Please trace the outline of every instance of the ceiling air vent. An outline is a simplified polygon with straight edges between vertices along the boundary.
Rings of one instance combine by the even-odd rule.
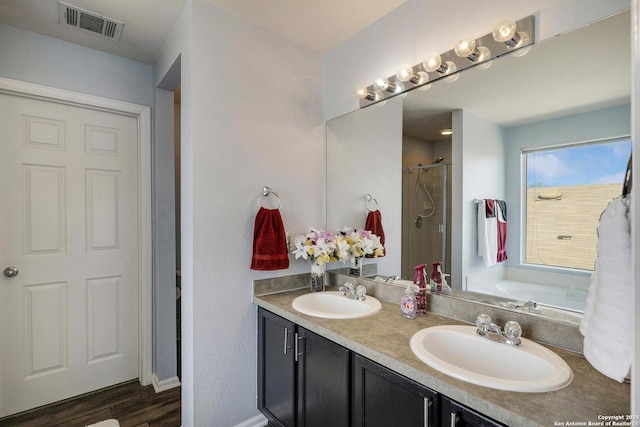
[[[84,30],[101,36],[107,38],[119,41],[124,24],[119,21],[60,2],[59,3],[59,16],[60,24]]]

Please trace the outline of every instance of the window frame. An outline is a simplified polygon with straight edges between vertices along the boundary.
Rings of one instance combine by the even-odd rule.
[[[541,146],[521,147],[520,152],[520,232],[519,239],[520,245],[518,267],[534,270],[551,272],[583,276],[590,276],[594,270],[583,269],[571,267],[539,264],[531,263],[526,261],[527,253],[527,180],[528,173],[527,164],[527,155],[532,153],[541,152],[549,152],[562,150],[568,148],[620,142],[631,142],[631,135],[621,135],[619,136],[597,138],[579,141],[567,141],[560,143]],[[623,182],[620,182],[621,195],[622,191]]]

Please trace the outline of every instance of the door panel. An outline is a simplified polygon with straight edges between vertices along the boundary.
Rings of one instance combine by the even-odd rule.
[[[434,391],[379,364],[356,354],[353,358],[353,380],[352,387],[353,399],[352,426],[363,427],[420,427],[437,425],[438,399],[438,394]]]
[[[349,427],[349,409],[350,405],[349,396],[350,365],[349,350],[314,333],[298,326],[298,334],[302,339],[298,364],[298,426],[311,427]]]
[[[294,358],[294,340],[295,324],[259,307],[258,317],[258,408],[267,418],[271,426],[286,427],[296,427],[296,402],[295,375],[296,364]]]
[[[139,326],[138,317],[138,123],[135,117],[58,103],[2,94],[0,98],[0,210],[0,269],[10,266],[19,267],[19,274],[14,278],[0,277],[0,417],[138,377]]]

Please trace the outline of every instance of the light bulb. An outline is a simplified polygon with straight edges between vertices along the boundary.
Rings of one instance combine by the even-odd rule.
[[[423,71],[420,71],[416,73],[413,72],[413,68],[407,64],[403,64],[397,71],[396,75],[397,79],[401,82],[409,82],[416,86],[421,85],[429,81],[429,77],[427,73]],[[396,93],[404,90],[404,85],[400,90],[396,90]],[[401,85],[401,83],[396,83],[396,85]]]
[[[516,24],[513,20],[505,19],[498,23],[494,29],[492,34],[495,41],[499,42],[508,43],[513,38],[516,33]]]
[[[523,32],[518,32],[518,34],[520,38],[519,42],[513,47],[515,48],[519,48],[522,46],[529,44],[530,40],[530,39],[527,33]],[[529,47],[519,49],[513,53],[513,55],[519,57],[523,56],[527,54],[531,48],[531,46],[527,46]]]
[[[408,64],[402,64],[398,69],[396,73],[396,76],[399,81],[405,82],[410,81],[414,74],[413,71],[412,67]]]
[[[374,82],[374,88],[379,91],[385,91],[396,94],[401,92],[405,89],[401,82],[391,82],[387,79],[376,79]]]
[[[441,74],[445,72],[446,68],[443,69],[444,66],[441,59],[440,55],[436,53],[431,53],[423,60],[423,68],[428,72],[437,72]]]
[[[485,46],[476,47],[476,40],[467,38],[461,38],[457,43],[454,50],[457,56],[467,58],[471,61],[477,63],[485,61],[490,58],[491,54],[489,49]]]
[[[429,80],[429,74],[423,71],[420,71],[414,75],[412,81],[415,85],[422,85],[428,82]],[[415,82],[413,81],[416,80]]]
[[[366,86],[362,85],[357,85],[354,92],[358,98],[362,99],[366,99],[370,101],[377,101],[383,98],[383,93],[378,90],[370,92]]]
[[[448,77],[443,78],[445,81],[450,82],[455,82],[459,77],[459,73],[453,74],[457,71],[457,67],[456,64],[451,61],[448,61],[444,64],[446,64],[446,70],[444,74]]]
[[[384,91],[385,90],[389,87],[389,83],[387,79],[376,79],[374,82],[374,87],[375,89]]]
[[[491,55],[490,49],[484,46],[480,46],[475,49],[479,52],[478,59],[477,57],[477,62],[482,62],[487,60],[490,59]]]
[[[457,56],[461,57],[465,57],[467,58],[474,53],[476,49],[475,44],[475,40],[467,38],[461,38],[456,44],[454,49]],[[468,58],[473,61],[475,59]]]
[[[356,86],[354,91],[357,97],[361,99],[364,99],[368,97],[369,93],[366,86],[361,84]]]
[[[503,20],[498,23],[494,29],[492,34],[495,41],[504,43],[511,49],[518,48],[529,43],[530,39],[527,33],[523,32],[516,32],[516,23],[511,20]],[[520,54],[523,55],[527,53],[525,52]]]

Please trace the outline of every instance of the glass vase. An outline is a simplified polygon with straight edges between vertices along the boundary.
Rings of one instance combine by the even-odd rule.
[[[353,276],[360,277],[362,277],[362,258],[360,257],[352,257],[350,261],[350,265],[349,274]]]
[[[325,286],[325,282],[326,264],[320,265],[313,263],[311,267],[311,291],[316,292],[324,291]]]

